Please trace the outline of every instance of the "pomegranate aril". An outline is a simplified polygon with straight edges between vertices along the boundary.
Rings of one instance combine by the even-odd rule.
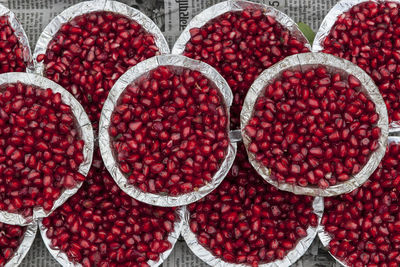
[[[95,131],[97,131],[101,110],[104,102],[115,81],[129,68],[146,59],[159,54],[158,48],[155,44],[154,36],[144,30],[144,28],[135,21],[121,14],[105,11],[96,11],[75,17],[61,27],[49,43],[45,54],[38,55],[37,60],[43,62],[45,76],[66,88],[82,104],[92,123]]]
[[[398,29],[400,24],[399,3],[388,1],[375,2],[367,1],[362,3],[356,4],[339,16],[337,18],[329,33],[321,43],[323,52],[347,59],[360,67],[368,73],[374,80],[382,95],[387,107],[389,118],[389,123],[400,120],[400,102],[399,81],[397,77],[400,70],[397,66],[396,62],[400,59],[400,55],[398,52],[400,41],[398,37]]]
[[[55,201],[65,189],[73,187],[86,178],[78,172],[79,166],[83,161],[83,142],[77,128],[77,123],[70,107],[62,103],[60,93],[53,93],[51,89],[45,89],[20,83],[4,85],[0,95],[0,108],[4,114],[3,128],[0,132],[0,150],[5,159],[0,163],[0,172],[2,177],[10,177],[10,179],[0,179],[0,186],[5,189],[0,198],[0,209],[13,213],[19,213],[25,216],[31,216],[34,208],[43,207],[45,211],[50,211]],[[58,131],[59,126],[52,122],[60,120],[64,115],[73,118],[68,122],[64,121],[63,126],[66,131]],[[64,153],[65,148],[70,146],[77,147],[68,155]],[[27,116],[30,111],[40,113],[40,116]],[[12,131],[5,131],[8,127]]]
[[[147,266],[147,261],[158,259],[162,253],[171,248],[172,244],[168,240],[168,235],[175,230],[174,223],[179,219],[176,208],[165,208],[152,206],[139,202],[125,194],[115,183],[103,164],[98,150],[96,150],[94,156],[92,167],[89,172],[87,179],[77,193],[48,217],[44,218],[42,222],[46,229],[46,235],[51,241],[51,247],[65,253],[71,262],[91,266],[117,266],[135,264],[139,266]]]
[[[196,236],[199,243],[217,257],[229,263],[242,263],[255,266],[265,263],[271,262],[284,257],[294,248],[299,240],[307,236],[307,227],[317,227],[317,217],[313,210],[313,198],[308,196],[298,196],[288,192],[280,191],[263,180],[252,167],[248,160],[243,144],[239,144],[237,156],[225,180],[211,193],[199,201],[187,206],[190,216],[189,225],[190,229]],[[268,253],[265,249],[272,249]]]
[[[400,171],[397,163],[400,158],[400,146],[396,137],[391,141],[389,138],[389,145],[386,150],[386,153],[380,164],[371,177],[359,188],[350,193],[334,197],[324,198],[325,206],[324,215],[321,222],[324,227],[325,231],[331,238],[329,245],[329,249],[331,253],[349,266],[363,266],[372,265],[378,263],[384,266],[391,266],[390,263],[395,263],[395,266],[399,265],[399,260],[395,257],[400,253],[398,243],[400,242],[399,227],[400,223],[398,213],[398,202],[399,198],[398,193],[399,186],[398,179]],[[386,257],[380,258],[375,258],[377,251],[385,253]],[[361,262],[361,265],[356,262]]]
[[[223,97],[213,82],[199,72],[175,66],[159,66],[130,84],[120,96],[112,114],[109,132],[112,141],[111,145],[115,153],[115,157],[121,171],[127,178],[128,182],[144,192],[178,195],[195,191],[211,181],[226,156],[229,143],[228,131],[227,112]]]
[[[14,30],[11,26],[8,16],[1,16],[0,19],[0,73],[13,72],[25,72],[27,63],[25,58],[27,50],[27,47],[24,48],[22,44],[18,38]]]
[[[370,156],[379,146],[378,140],[381,134],[380,129],[376,124],[379,117],[374,105],[361,90],[361,83],[355,76],[341,74],[340,70],[329,70],[324,67],[311,67],[306,71],[296,71],[286,70],[267,85],[264,92],[259,96],[254,107],[253,114],[244,130],[249,137],[248,152],[254,154],[256,160],[270,170],[271,179],[304,187],[308,186],[313,187],[317,186],[322,189],[347,181],[361,170]],[[300,92],[307,90],[307,101],[303,101]],[[324,87],[325,94],[319,89],[311,90],[322,83]],[[362,120],[365,116],[374,119],[372,124],[369,120]],[[263,139],[257,136],[262,130]],[[301,78],[302,84],[297,83]]]
[[[217,69],[226,80],[232,89],[234,95],[232,104],[230,121],[232,129],[238,128],[240,123],[240,114],[244,99],[250,86],[261,72],[275,63],[290,55],[310,51],[305,45],[306,40],[298,40],[295,35],[270,16],[264,14],[260,6],[260,9],[238,11],[229,11],[211,20],[200,28],[193,28],[190,30],[191,38],[186,44],[183,54],[188,57],[206,62]]]
[[[0,229],[1,233],[0,238],[0,246],[1,250],[0,257],[0,263],[3,267],[14,255],[24,238],[25,230],[26,232],[27,227],[21,226],[11,225],[0,223]]]

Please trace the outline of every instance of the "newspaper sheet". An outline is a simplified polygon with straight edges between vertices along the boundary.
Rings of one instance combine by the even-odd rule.
[[[140,10],[149,16],[161,29],[171,47],[181,32],[186,26],[191,18],[206,8],[223,0],[118,0]],[[30,40],[31,49],[33,50],[40,33],[53,17],[68,7],[82,1],[76,0],[0,0],[0,3],[11,9],[16,15],[22,24]],[[332,6],[338,2],[338,0],[260,0],[258,1],[275,7],[287,14],[297,22],[303,22],[307,24],[316,32],[322,20]],[[323,247],[317,237],[308,251],[294,266],[301,267],[340,267]],[[182,240],[177,242],[176,246],[166,262],[162,263],[164,267],[202,267],[207,265],[191,253],[190,249],[186,246],[184,241]],[[61,266],[51,257],[38,234],[32,247],[20,266],[26,267],[39,266]]]

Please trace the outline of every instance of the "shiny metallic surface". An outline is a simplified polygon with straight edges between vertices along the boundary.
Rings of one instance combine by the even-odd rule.
[[[294,70],[303,70],[312,67],[324,66],[331,70],[343,72],[344,75],[352,74],[360,80],[361,84],[361,90],[374,102],[379,118],[377,125],[381,130],[381,135],[378,141],[379,145],[378,149],[372,153],[368,161],[362,169],[349,180],[324,189],[319,188],[315,186],[311,187],[302,187],[294,184],[280,183],[270,177],[270,172],[268,168],[256,160],[253,153],[248,152],[250,162],[257,171],[266,181],[282,190],[292,192],[296,194],[302,194],[316,196],[332,196],[350,192],[363,184],[372,174],[378,166],[385,153],[388,135],[388,116],[386,106],[378,89],[370,76],[365,73],[361,68],[346,60],[322,53],[304,53],[287,57],[263,72],[254,82],[250,88],[245,100],[241,114],[241,127],[244,144],[247,150],[251,138],[246,134],[244,129],[253,114],[254,105],[258,97],[262,95],[266,86],[272,82],[281,75],[282,71],[289,69]]]
[[[34,61],[35,69],[31,71],[44,76],[44,66],[43,62],[37,62],[36,59],[39,54],[46,54],[47,48],[50,42],[58,32],[62,25],[68,22],[78,16],[92,12],[99,11],[105,11],[114,12],[118,14],[123,15],[137,22],[148,32],[154,36],[156,45],[158,47],[161,54],[166,54],[170,52],[168,44],[159,28],[157,26],[152,20],[143,13],[138,10],[117,1],[105,0],[93,0],[79,3],[65,10],[58,15],[49,23],[41,34],[36,44],[33,57]]]
[[[162,55],[148,59],[137,64],[120,77],[111,90],[104,104],[100,120],[99,139],[99,144],[104,163],[112,177],[123,191],[132,197],[142,202],[153,205],[169,207],[186,205],[196,201],[208,194],[220,184],[228,172],[233,163],[236,153],[236,143],[231,140],[226,156],[219,169],[215,174],[211,182],[201,187],[196,191],[176,196],[170,196],[163,194],[156,194],[143,192],[136,187],[128,183],[127,178],[121,171],[112,151],[111,142],[108,130],[112,113],[118,102],[120,96],[128,86],[136,80],[159,66],[167,66],[187,68],[198,71],[214,83],[219,90],[225,102],[226,108],[226,112],[229,122],[229,108],[232,102],[232,93],[225,79],[213,68],[205,63],[182,56],[176,55]],[[229,125],[227,130],[229,132]]]
[[[315,238],[317,234],[319,227],[320,222],[322,218],[324,208],[323,201],[323,197],[315,197],[313,204],[314,213],[318,216],[318,227],[312,227],[310,226],[307,230],[307,236],[299,240],[297,244],[283,259],[268,263],[264,263],[260,262],[258,267],[285,267],[290,266],[296,262],[307,250]],[[239,267],[247,267],[250,265],[244,264],[235,264],[226,262],[212,254],[210,250],[204,247],[199,243],[195,234],[191,231],[190,226],[190,213],[185,206],[184,211],[184,221],[182,229],[182,236],[184,237],[185,241],[193,253],[203,261],[211,266],[224,267],[228,267],[232,266]]]
[[[67,91],[64,88],[50,80],[41,76],[35,74],[14,72],[15,73],[8,73],[0,74],[0,86],[20,82],[29,85],[33,85],[44,90],[50,88],[55,93],[61,93],[62,103],[69,105],[77,123],[76,127],[80,130],[81,137],[85,143],[83,149],[84,160],[80,165],[78,170],[82,175],[86,176],[91,166],[94,146],[93,129],[88,117],[80,103]],[[78,183],[76,187],[65,190],[61,195],[54,203],[53,207],[50,212],[46,212],[42,207],[35,207],[33,210],[33,217],[26,218],[19,214],[15,213],[10,213],[6,211],[0,211],[0,221],[8,224],[21,225],[27,225],[36,219],[46,217],[52,213],[55,209],[63,204],[67,199],[78,191],[82,183]]]
[[[58,249],[51,246],[51,240],[46,236],[47,228],[43,224],[41,219],[38,223],[41,236],[44,243],[46,247],[50,253],[57,261],[59,263],[64,267],[79,267],[83,266],[80,263],[72,262],[68,259],[68,257],[66,253]],[[174,224],[174,231],[170,233],[168,237],[168,241],[172,244],[172,247],[168,250],[161,254],[159,260],[156,262],[151,260],[147,262],[150,266],[155,267],[161,265],[163,261],[167,258],[172,251],[180,235],[183,225],[184,211],[183,207],[179,207],[176,211],[178,216],[178,220]]]

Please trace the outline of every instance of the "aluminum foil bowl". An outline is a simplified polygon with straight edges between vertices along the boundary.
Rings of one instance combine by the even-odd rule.
[[[313,204],[314,213],[318,216],[318,227],[312,227],[310,226],[307,230],[307,235],[298,241],[297,245],[281,260],[277,260],[273,262],[265,263],[260,263],[258,267],[285,267],[290,266],[296,262],[302,255],[304,255],[315,238],[317,234],[322,217],[324,208],[324,203],[322,197],[315,197]],[[204,247],[199,243],[195,234],[191,231],[190,226],[190,213],[185,206],[184,209],[184,221],[182,229],[182,234],[187,244],[193,253],[203,261],[211,266],[225,267],[229,267],[233,266],[238,267],[247,267],[250,265],[242,264],[235,264],[226,262],[212,254],[210,250]]]
[[[20,44],[22,45],[24,60],[25,61],[27,70],[33,67],[33,65],[30,46],[29,45],[29,41],[27,36],[21,24],[17,19],[14,13],[10,10],[4,6],[0,4],[0,16],[7,16],[9,21],[10,25],[14,31],[14,33],[16,36]]]
[[[146,263],[152,267],[156,267],[162,264],[168,257],[172,251],[176,242],[177,242],[181,232],[183,224],[184,213],[184,209],[180,206],[176,211],[179,219],[174,224],[174,231],[170,233],[168,237],[168,241],[172,244],[172,247],[168,250],[161,254],[159,259],[157,262],[150,260]],[[50,253],[57,261],[59,263],[64,267],[79,267],[83,266],[79,263],[69,261],[67,254],[64,252],[51,246],[51,240],[46,236],[47,229],[42,223],[40,219],[38,223],[41,236],[44,243]]]
[[[372,174],[378,166],[385,153],[388,135],[388,116],[386,106],[378,89],[372,79],[360,68],[347,60],[338,58],[334,56],[322,53],[304,53],[287,57],[263,72],[255,81],[250,88],[245,100],[241,114],[241,128],[244,143],[247,151],[250,142],[250,138],[246,133],[244,129],[253,114],[254,105],[258,97],[263,93],[266,86],[279,77],[282,71],[289,69],[302,70],[312,67],[324,66],[330,69],[343,72],[343,74],[352,74],[360,80],[362,86],[361,90],[375,103],[376,111],[379,115],[379,119],[377,125],[381,130],[381,135],[378,141],[379,145],[378,149],[372,153],[368,161],[362,169],[349,180],[324,189],[319,188],[315,186],[311,187],[302,187],[294,184],[280,183],[270,177],[270,172],[268,168],[261,163],[255,160],[254,154],[248,151],[249,160],[258,173],[269,183],[282,190],[292,192],[296,194],[302,194],[314,196],[332,196],[350,192],[364,183]]]
[[[332,239],[331,235],[327,232],[324,230],[324,226],[320,224],[319,227],[318,232],[318,236],[323,246],[328,249],[329,254],[339,263],[343,266],[348,266],[346,263],[338,259],[338,258],[331,254],[328,248],[329,244]],[[400,143],[400,136],[389,136],[388,140],[388,144],[395,143],[397,144]]]
[[[14,73],[8,73],[0,74],[0,86],[3,85],[20,82],[24,84],[34,85],[34,86],[45,89],[50,88],[55,93],[60,93],[62,98],[62,102],[70,106],[78,124],[77,126],[80,130],[81,136],[85,143],[83,149],[84,160],[80,165],[78,170],[82,175],[86,176],[90,168],[92,162],[93,148],[93,132],[91,124],[88,117],[83,108],[75,98],[67,91],[59,85],[48,79],[38,75],[27,73],[12,72]],[[33,217],[24,217],[20,214],[14,213],[10,213],[6,211],[0,211],[0,222],[16,225],[27,225],[39,218],[47,217],[49,215],[58,207],[62,205],[69,197],[76,193],[82,184],[80,182],[76,187],[65,190],[55,202],[51,211],[47,212],[41,207],[33,207]]]
[[[334,25],[336,21],[338,16],[348,11],[354,6],[364,2],[379,2],[381,1],[371,0],[341,0],[334,6],[332,8],[325,17],[322,22],[315,37],[313,44],[312,51],[315,52],[321,52],[324,48],[322,44],[324,40],[329,34],[331,29]],[[396,0],[389,0],[392,2],[396,2]]]
[[[225,13],[229,12],[242,11],[246,9],[254,10],[259,9],[263,10],[265,15],[273,16],[281,25],[287,29],[300,41],[306,44],[305,46],[311,50],[311,46],[306,38],[300,30],[297,25],[292,19],[282,12],[270,6],[264,4],[247,1],[237,0],[229,0],[214,5],[204,10],[193,18],[188,25],[181,34],[175,43],[172,50],[172,54],[183,54],[185,50],[186,44],[191,38],[190,33],[190,29],[195,28],[199,28],[203,26],[211,20]]]
[[[22,242],[14,253],[14,255],[5,265],[5,267],[15,267],[21,264],[22,261],[27,253],[31,247],[35,238],[38,226],[36,222],[33,222],[33,223],[27,226],[26,227]]]
[[[159,28],[157,26],[152,20],[143,13],[138,10],[117,1],[105,0],[93,0],[79,3],[65,10],[55,17],[46,27],[39,37],[33,54],[35,69],[32,71],[41,75],[45,75],[43,61],[38,63],[36,59],[39,54],[46,54],[48,45],[59,30],[63,24],[78,16],[97,11],[107,11],[117,13],[125,16],[139,23],[144,29],[155,37],[155,43],[161,54],[166,54],[170,52],[168,44]]]
[[[182,56],[176,55],[161,55],[143,61],[131,68],[118,79],[111,90],[104,104],[100,120],[99,143],[102,157],[105,165],[115,181],[123,191],[132,197],[142,202],[152,205],[169,207],[186,205],[196,201],[208,194],[220,184],[228,172],[233,163],[237,149],[235,141],[234,133],[230,134],[230,144],[227,150],[227,154],[218,171],[215,173],[211,182],[201,187],[196,191],[176,196],[148,193],[142,191],[128,182],[127,177],[120,171],[118,162],[115,159],[108,130],[109,129],[111,116],[118,102],[119,97],[130,84],[147,73],[160,66],[182,67],[198,71],[214,83],[219,90],[225,102],[227,108],[226,112],[229,122],[229,108],[232,102],[232,93],[225,79],[213,68],[205,63]],[[229,132],[229,123],[227,130]]]
[[[337,19],[340,15],[348,11],[353,7],[364,2],[377,2],[375,3],[384,2],[391,2],[400,3],[400,0],[342,0],[332,7],[332,8],[325,17],[321,24],[321,25],[316,34],[313,44],[312,51],[315,52],[320,52],[324,49],[323,42],[329,34]],[[389,124],[389,132],[393,132],[400,131],[400,121],[394,121]]]

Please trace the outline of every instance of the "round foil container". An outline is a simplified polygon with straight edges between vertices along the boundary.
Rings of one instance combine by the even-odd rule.
[[[300,30],[295,22],[288,16],[284,13],[270,6],[264,4],[247,1],[237,0],[229,0],[214,5],[204,10],[193,18],[188,25],[181,34],[175,43],[172,50],[172,54],[183,54],[185,50],[186,44],[191,38],[190,33],[190,29],[195,28],[200,28],[212,20],[221,15],[228,12],[234,12],[246,10],[263,10],[264,15],[268,15],[275,18],[282,26],[290,31],[290,33],[303,43],[305,43],[305,46],[311,50],[311,46],[306,38]]]
[[[0,86],[8,84],[13,84],[19,82],[29,85],[33,85],[39,88],[45,89],[50,88],[55,93],[61,93],[62,102],[70,106],[73,114],[77,122],[77,128],[80,129],[81,137],[85,143],[83,149],[84,160],[80,165],[78,170],[82,175],[86,176],[90,168],[92,162],[94,137],[93,136],[93,129],[88,117],[80,103],[67,91],[59,85],[48,79],[38,75],[27,73],[14,72],[10,73],[0,74]],[[78,183],[76,187],[68,189],[66,189],[54,203],[53,207],[48,213],[41,207],[33,207],[33,216],[29,217],[24,217],[20,214],[16,213],[10,213],[6,211],[0,211],[0,222],[16,225],[27,225],[36,219],[46,217],[52,213],[56,208],[60,206],[71,196],[76,193],[82,184],[83,183]]]
[[[346,263],[338,259],[338,258],[331,254],[328,248],[329,244],[332,239],[331,235],[327,232],[325,231],[324,226],[320,224],[319,227],[318,232],[318,236],[323,246],[328,249],[329,254],[339,263],[343,266],[348,266]],[[389,136],[388,139],[388,144],[395,143],[397,144],[400,143],[400,136]]]
[[[19,265],[22,261],[27,253],[31,247],[35,238],[38,226],[37,227],[37,222],[33,222],[33,223],[27,226],[26,227],[22,242],[14,253],[13,257],[7,262],[6,261],[5,267],[15,267]]]
[[[366,74],[363,70],[349,61],[328,54],[320,53],[304,53],[290,56],[279,62],[263,72],[255,81],[250,88],[245,100],[241,114],[241,129],[244,143],[251,163],[258,173],[269,183],[282,190],[292,192],[296,194],[301,194],[315,196],[333,196],[350,192],[364,183],[372,174],[378,166],[385,153],[388,135],[388,116],[386,106],[378,89],[370,76]],[[324,189],[319,188],[315,186],[311,187],[302,187],[294,184],[282,183],[271,178],[269,169],[261,163],[255,160],[254,154],[249,152],[248,148],[250,141],[250,137],[246,134],[244,129],[253,114],[254,105],[259,96],[263,94],[265,87],[281,75],[283,71],[288,69],[301,70],[306,70],[311,67],[318,67],[320,66],[328,67],[328,69],[341,72],[346,75],[352,74],[360,80],[362,92],[366,94],[375,105],[379,118],[377,125],[381,130],[381,135],[378,141],[380,146],[370,156],[369,160],[362,169],[349,180]]]
[[[21,24],[17,19],[14,13],[10,10],[4,6],[0,4],[0,16],[7,16],[11,27],[14,31],[14,33],[16,36],[19,42],[22,46],[22,50],[25,64],[26,64],[26,68],[27,70],[33,67],[32,57],[31,54],[31,50],[29,44],[28,38]]]
[[[321,24],[321,25],[317,32],[313,43],[312,50],[314,52],[320,52],[324,49],[323,42],[330,32],[336,21],[339,16],[348,11],[353,7],[364,2],[377,2],[375,3],[384,2],[391,2],[400,3],[400,0],[358,0],[342,0],[332,7],[332,8],[325,17]],[[389,124],[389,133],[400,131],[400,121],[394,121]]]
[[[161,254],[158,262],[150,260],[146,263],[152,267],[156,267],[162,264],[168,257],[172,251],[176,242],[178,241],[183,226],[184,216],[184,207],[178,207],[176,211],[179,219],[174,223],[174,231],[170,233],[168,237],[168,241],[172,244],[172,247],[168,250]],[[47,233],[47,229],[43,224],[41,219],[38,223],[41,236],[44,243],[50,253],[57,261],[59,263],[64,267],[81,267],[82,264],[70,261],[66,253],[57,249],[53,248],[51,245],[51,239],[48,238],[46,234]]]
[[[220,184],[228,172],[233,163],[236,153],[237,148],[234,137],[230,137],[230,144],[227,150],[227,154],[218,171],[215,173],[211,182],[201,187],[196,191],[176,196],[170,196],[162,194],[145,193],[133,185],[128,183],[126,176],[119,170],[119,165],[115,159],[108,130],[112,113],[118,102],[120,96],[130,84],[147,73],[160,66],[182,67],[197,71],[212,81],[219,90],[225,102],[227,116],[229,121],[229,108],[231,105],[233,97],[230,88],[224,78],[213,68],[205,63],[182,56],[176,55],[162,55],[156,56],[141,62],[131,68],[121,76],[113,86],[103,107],[100,120],[99,143],[102,157],[105,165],[115,181],[123,191],[132,197],[142,202],[152,205],[169,207],[186,205],[196,201],[208,194]],[[236,135],[231,132],[230,136]],[[229,122],[227,130],[229,132]]]
[[[39,62],[36,59],[39,54],[46,54],[48,45],[59,30],[61,26],[76,17],[85,14],[97,11],[108,11],[123,15],[139,23],[146,31],[154,36],[156,46],[158,47],[161,54],[166,54],[170,52],[168,44],[161,31],[153,21],[143,13],[138,10],[117,1],[103,0],[94,0],[78,3],[65,10],[55,17],[46,27],[39,37],[35,48],[33,57],[35,68],[33,72],[41,75],[45,75],[43,61]]]
[[[285,267],[290,266],[296,262],[302,255],[304,255],[315,238],[316,237],[323,214],[324,206],[323,197],[315,197],[313,204],[314,213],[318,216],[318,227],[308,227],[306,236],[299,240],[297,244],[283,259],[274,261],[275,262],[264,263],[260,262],[259,267]],[[184,237],[185,241],[193,253],[203,261],[211,266],[225,267],[229,267],[233,266],[238,267],[247,267],[250,265],[244,264],[237,264],[225,262],[222,258],[219,258],[211,253],[211,251],[203,246],[198,242],[196,234],[191,231],[190,226],[190,213],[185,206],[184,209],[184,221],[182,229],[182,236]]]

